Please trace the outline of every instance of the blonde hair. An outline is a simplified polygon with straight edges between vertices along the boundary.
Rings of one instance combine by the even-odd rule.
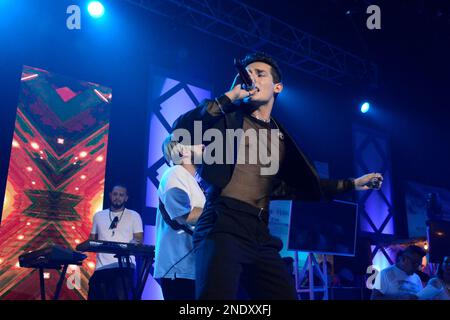
[[[174,140],[173,135],[171,134],[167,136],[162,145],[162,149],[163,155],[165,160],[169,165],[178,164],[181,162],[183,150],[183,146],[178,141]]]

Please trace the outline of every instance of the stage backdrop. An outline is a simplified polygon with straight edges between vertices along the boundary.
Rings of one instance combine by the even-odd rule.
[[[425,237],[427,236],[426,226],[427,214],[427,206],[426,201],[428,193],[435,193],[439,195],[441,206],[442,204],[442,218],[445,220],[450,221],[450,190],[429,186],[414,182],[408,181],[405,185],[405,200],[408,223],[409,236],[410,238]]]
[[[32,269],[19,268],[18,257],[23,253],[36,250],[48,244],[53,243],[72,249],[89,236],[93,214],[102,208],[111,99],[112,95],[111,89],[97,84],[70,79],[44,70],[25,66],[22,73],[20,95],[19,99],[0,228],[0,299],[40,299],[38,272]],[[75,266],[69,269],[67,277],[74,275],[80,276],[80,283],[64,283],[60,299],[82,299],[87,297],[88,280],[95,266],[95,256],[91,254],[84,262],[81,268]],[[59,276],[59,271],[47,271],[45,275],[47,297],[52,296]]]
[[[377,244],[371,247],[372,255],[372,263],[379,271],[389,266],[394,261],[391,255],[379,242],[390,242],[393,238],[395,234],[394,216],[395,212],[392,200],[392,174],[389,137],[380,132],[364,127],[353,125],[353,134],[354,168],[355,177],[371,172],[378,172],[383,174],[383,184],[381,190],[370,190],[366,192],[357,192],[358,206],[360,221],[360,233],[368,236]]]

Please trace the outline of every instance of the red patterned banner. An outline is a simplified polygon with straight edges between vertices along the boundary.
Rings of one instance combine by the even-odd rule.
[[[110,110],[112,94],[111,89],[92,83],[74,80],[39,69],[25,66],[22,73],[21,91],[18,107],[0,228],[0,299],[40,299],[38,271],[19,267],[18,258],[21,254],[38,249],[51,243],[74,249],[77,244],[87,239],[89,235],[93,214],[102,207],[103,199]],[[89,255],[81,267],[69,267],[67,278],[73,278],[74,273],[79,275],[80,283],[76,284],[68,282],[63,285],[60,299],[83,299],[87,298],[88,280],[95,267],[95,255]],[[60,271],[46,270],[45,283],[48,297],[53,295]]]

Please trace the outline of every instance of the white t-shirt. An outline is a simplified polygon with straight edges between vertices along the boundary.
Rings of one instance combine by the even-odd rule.
[[[436,293],[436,295],[432,297],[431,298],[431,299],[436,300],[450,300],[450,293],[446,286],[445,282],[439,278],[435,277],[435,278],[430,279],[426,287],[427,288],[432,287]]]
[[[195,260],[193,248],[192,236],[181,230],[175,231],[164,221],[158,208],[156,219],[156,240],[155,251],[154,278],[174,278],[195,279]],[[181,165],[176,165],[171,167],[163,174],[158,190],[158,195],[164,205],[167,212],[172,220],[176,218],[187,214],[195,207],[203,208],[205,203],[205,197],[195,178]]]
[[[394,264],[387,268],[381,271],[380,278],[380,286],[379,291],[388,297],[396,297],[407,294],[417,294],[423,287],[420,277],[416,274],[409,275]]]
[[[114,212],[110,212],[110,209],[106,209],[98,212],[94,215],[91,234],[98,234],[98,240],[117,242],[129,243],[133,240],[134,234],[143,232],[142,220],[138,213],[129,209],[124,209],[122,217],[120,217],[123,211]],[[114,256],[114,254],[97,253],[96,266],[96,270],[99,270],[119,267],[118,260]],[[112,221],[116,216],[120,219],[114,231],[109,229]],[[131,257],[131,263],[135,266],[135,261],[134,257]]]

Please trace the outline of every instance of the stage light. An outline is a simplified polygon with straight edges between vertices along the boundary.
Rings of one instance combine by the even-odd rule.
[[[368,112],[370,108],[370,104],[367,102],[365,102],[361,105],[360,110],[362,113],[366,113]]]
[[[88,11],[90,15],[94,18],[101,18],[104,14],[104,7],[101,2],[97,1],[93,1],[88,4]]]

